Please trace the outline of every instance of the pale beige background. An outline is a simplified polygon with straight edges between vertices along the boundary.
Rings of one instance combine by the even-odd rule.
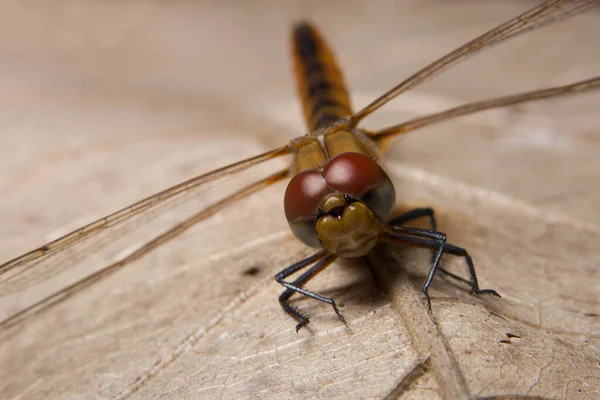
[[[471,298],[466,290],[445,279],[436,280],[431,290],[434,310],[432,318],[421,308],[417,291],[427,271],[425,256],[419,250],[399,256],[410,273],[410,280],[387,259],[379,259],[373,275],[366,266],[337,264],[309,285],[343,302],[350,329],[343,327],[327,306],[304,300],[297,302],[313,318],[310,328],[295,334],[293,321],[281,311],[276,299],[281,289],[271,278],[276,271],[310,253],[289,234],[281,207],[283,184],[229,211],[82,294],[0,336],[0,398],[340,398],[450,398],[524,394],[549,398],[600,399],[599,337],[600,145],[599,94],[593,94],[484,113],[427,129],[398,140],[387,155],[400,203],[434,206],[451,242],[467,247],[475,259],[482,286],[496,288],[504,297],[500,300]],[[0,259],[4,261],[116,209],[194,175],[281,144],[304,131],[291,77],[288,42],[291,23],[304,16],[316,21],[338,53],[358,107],[434,58],[533,4],[527,1],[253,2],[127,1],[4,1],[0,6]],[[468,101],[593,77],[600,70],[599,13],[595,12],[510,42],[473,59],[409,93],[366,121],[366,127],[383,126]],[[0,299],[0,313],[4,316],[42,296],[46,286]],[[174,211],[155,225],[146,225],[123,243],[131,247],[184,214]],[[399,382],[426,357],[432,357],[424,374],[405,388]],[[125,250],[114,248],[95,259],[98,266]],[[69,272],[50,284],[59,288],[77,275]],[[207,191],[190,210],[219,193]],[[251,266],[261,267],[256,277],[242,274]],[[506,332],[521,336],[507,342]]]

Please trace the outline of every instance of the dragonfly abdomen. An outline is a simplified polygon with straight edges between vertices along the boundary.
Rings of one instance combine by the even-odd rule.
[[[317,30],[307,22],[302,22],[295,26],[293,34],[293,51],[298,91],[302,101],[305,120],[310,133],[333,122],[342,117],[348,116],[352,114],[349,97],[344,81],[333,54]]]

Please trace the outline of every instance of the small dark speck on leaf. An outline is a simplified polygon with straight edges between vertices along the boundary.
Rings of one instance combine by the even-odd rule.
[[[260,271],[260,267],[256,266],[252,266],[244,271],[243,274],[243,275],[250,276],[254,276],[258,275]]]

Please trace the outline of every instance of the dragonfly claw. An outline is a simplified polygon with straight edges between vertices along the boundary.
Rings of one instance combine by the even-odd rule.
[[[297,333],[301,328],[305,326],[310,322],[308,318],[304,318],[301,322],[296,325],[295,329]]]

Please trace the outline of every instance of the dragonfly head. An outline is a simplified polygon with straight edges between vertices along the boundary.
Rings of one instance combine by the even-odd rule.
[[[395,192],[392,182],[378,163],[368,156],[358,153],[343,153],[334,157],[322,168],[302,171],[292,178],[286,190],[284,204],[287,220],[294,235],[305,244],[317,248],[324,248],[331,253],[344,257],[357,257],[367,254],[376,243],[383,222],[389,218],[395,205]]]

